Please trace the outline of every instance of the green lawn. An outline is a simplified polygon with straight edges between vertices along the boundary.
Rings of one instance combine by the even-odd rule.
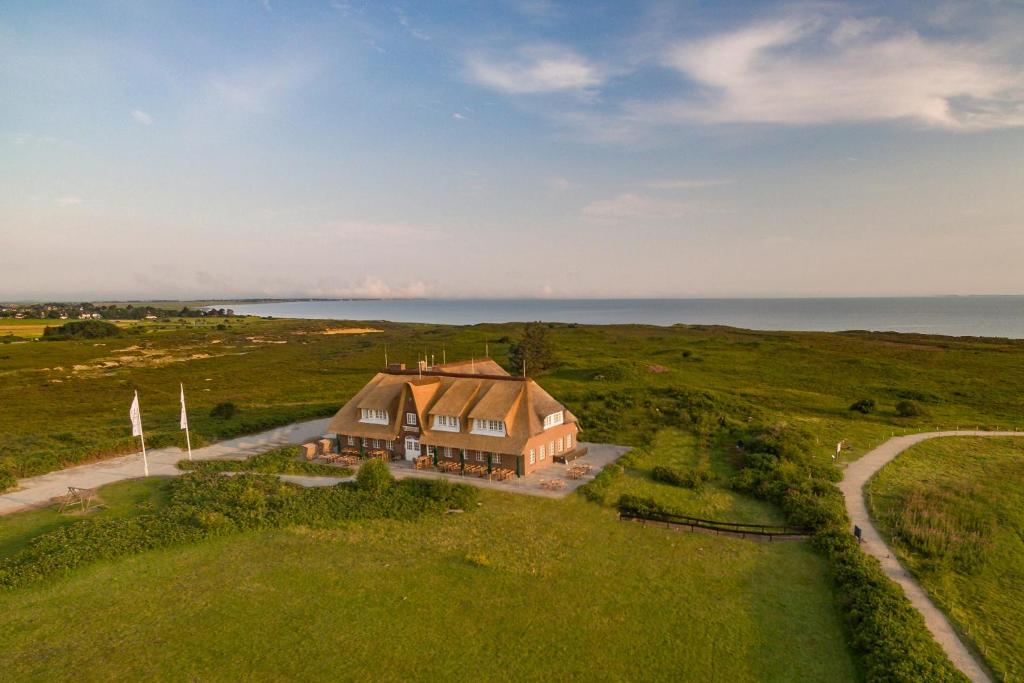
[[[814,434],[826,459],[841,438],[853,446],[847,457],[856,457],[894,432],[963,425],[1016,426],[1024,422],[1024,341],[978,340],[891,334],[755,332],[714,327],[584,326],[555,325],[550,329],[562,363],[536,379],[582,418],[584,439],[642,445],[661,427],[678,427],[695,432],[710,429],[719,417],[762,423],[788,421]],[[194,444],[256,431],[307,418],[330,415],[384,364],[385,347],[391,360],[413,364],[425,351],[454,360],[482,355],[485,339],[497,360],[505,362],[510,342],[520,335],[521,325],[453,326],[371,323],[383,332],[363,335],[324,335],[326,329],[346,326],[343,322],[236,318],[169,321],[132,327],[125,337],[98,341],[33,342],[0,346],[0,468],[23,477],[69,464],[136,449],[125,417],[134,389],[139,389],[148,446],[184,445],[178,426],[178,383],[186,384]],[[895,416],[895,403],[910,396],[928,411],[925,417],[906,419]],[[210,417],[210,410],[221,401],[235,402],[240,411],[228,421]],[[874,398],[880,407],[875,415],[851,413],[848,405],[862,397]]]
[[[18,680],[80,679],[237,680],[375,680],[604,679],[771,681],[852,681],[856,677],[825,577],[825,563],[804,543],[765,544],[669,531],[618,522],[613,511],[572,497],[562,502],[486,491],[478,511],[411,522],[381,521],[347,525],[337,530],[294,529],[236,536],[95,565],[57,582],[0,594],[0,614],[6,615],[0,645],[5,677]]]
[[[910,568],[928,592],[982,654],[1001,680],[1020,680],[1024,675],[1024,621],[1021,610],[1024,605],[1024,438],[961,438],[936,439],[913,447],[881,470],[869,484],[869,504],[880,529],[890,540],[901,561]]]

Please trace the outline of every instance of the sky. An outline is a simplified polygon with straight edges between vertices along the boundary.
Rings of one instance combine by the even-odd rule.
[[[382,1],[59,2],[9,0],[0,6],[0,301],[237,297],[606,297],[865,296],[1024,293],[1024,1],[958,2],[565,2],[537,0],[393,3]]]

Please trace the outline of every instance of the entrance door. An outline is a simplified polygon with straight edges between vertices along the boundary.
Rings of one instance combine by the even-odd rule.
[[[421,448],[418,439],[414,437],[406,437],[405,442],[405,460],[413,460],[421,454]]]

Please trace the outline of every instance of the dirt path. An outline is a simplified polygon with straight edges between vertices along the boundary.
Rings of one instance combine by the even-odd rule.
[[[959,436],[1024,436],[1023,432],[953,431],[944,431],[893,437],[847,466],[840,487],[844,496],[847,510],[853,523],[862,529],[862,549],[879,560],[886,575],[900,585],[913,605],[923,616],[928,628],[955,665],[973,681],[987,683],[991,680],[985,668],[966,647],[943,612],[938,609],[915,579],[898,561],[895,555],[883,540],[870,519],[863,491],[865,485],[876,472],[911,446],[932,438]]]
[[[142,452],[55,471],[44,475],[19,480],[19,490],[0,495],[0,516],[24,509],[48,504],[53,497],[66,493],[69,486],[92,488],[118,481],[141,478],[143,474]],[[205,447],[193,449],[193,460],[237,459],[256,454],[284,445],[301,443],[322,436],[327,428],[329,418],[296,423],[260,433],[219,442]],[[176,476],[183,473],[174,466],[180,460],[186,458],[186,453],[177,447],[148,450],[149,475]]]

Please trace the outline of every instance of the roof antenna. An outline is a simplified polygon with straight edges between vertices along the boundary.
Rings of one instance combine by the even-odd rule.
[[[418,355],[417,367],[418,369],[418,374],[419,378],[422,378],[422,372],[424,361],[421,362]]]
[[[489,359],[489,349],[488,342],[485,338],[485,357],[488,357]]]
[[[471,373],[475,374],[475,359],[471,358]]]
[[[388,358],[387,347],[385,344],[384,348],[385,364],[385,368],[389,367]]]
[[[442,352],[443,362],[446,366],[446,347],[443,345]]]
[[[525,358],[524,357],[523,364],[523,377],[526,378],[527,376],[527,363]]]

